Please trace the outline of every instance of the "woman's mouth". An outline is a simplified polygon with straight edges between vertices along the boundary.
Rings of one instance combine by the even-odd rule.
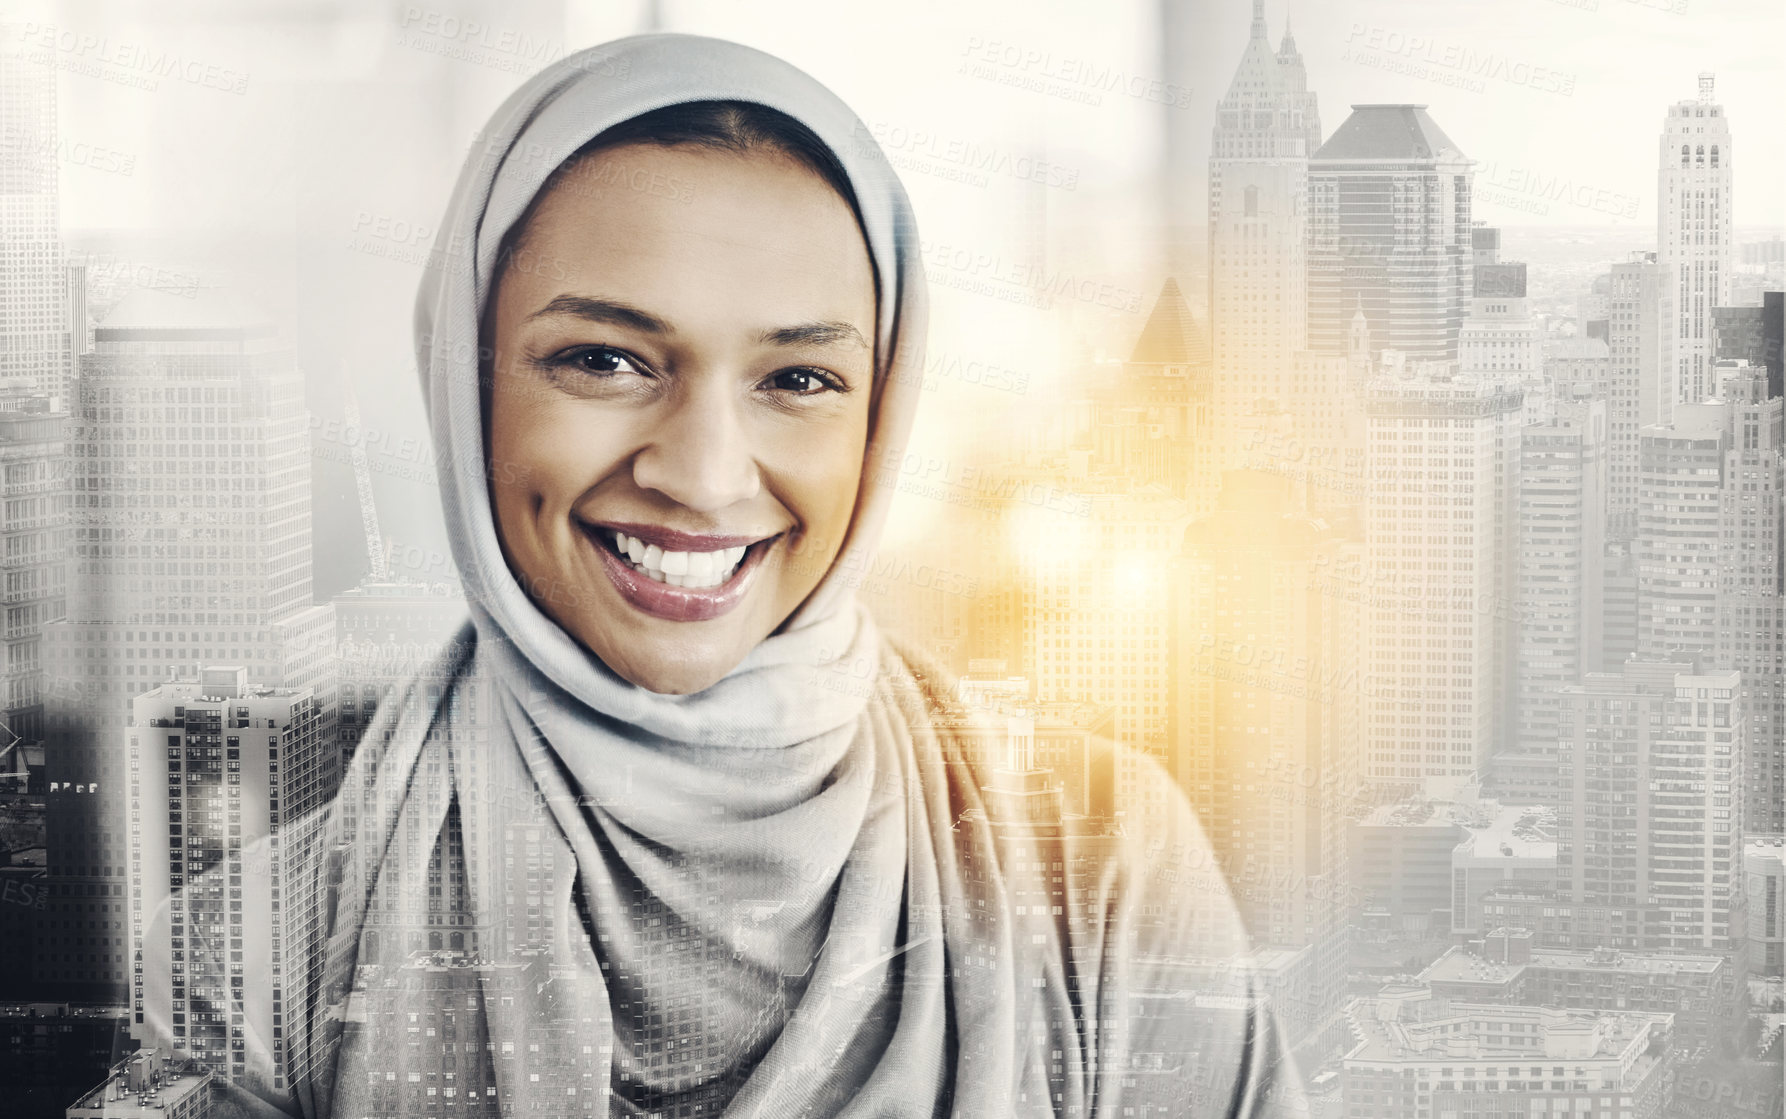
[[[604,530],[613,536],[613,550],[632,564],[635,570],[657,581],[672,586],[699,589],[718,587],[729,581],[742,562],[747,550],[746,546],[735,546],[709,551],[668,551],[655,544],[647,544],[639,538],[618,531]]]
[[[622,596],[635,608],[659,618],[678,621],[709,620],[731,611],[746,594],[765,554],[780,535],[765,538],[695,536],[652,526],[578,523],[601,555],[606,571]]]

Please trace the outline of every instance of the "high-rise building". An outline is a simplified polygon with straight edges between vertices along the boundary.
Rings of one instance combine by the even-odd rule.
[[[66,466],[67,412],[48,410],[60,402],[50,398],[37,397],[5,402],[19,407],[0,408],[0,540],[5,540],[0,562],[5,582],[5,662],[0,671],[4,684],[0,717],[15,739],[42,740],[43,630],[46,624],[61,620],[65,615],[70,488]]]
[[[1359,690],[1357,672],[1358,603],[1336,590],[1337,574],[1359,547],[1295,506],[1287,478],[1262,471],[1231,471],[1224,478],[1219,510],[1191,524],[1172,575],[1170,755],[1176,774],[1229,878],[1238,882],[1279,884],[1238,897],[1253,946],[1312,947],[1319,976],[1343,972],[1344,901],[1347,897],[1346,822],[1358,795]]]
[[[1306,70],[1287,27],[1279,49],[1270,47],[1262,0],[1255,0],[1249,38],[1227,92],[1217,107],[1209,167],[1209,320],[1214,349],[1216,434],[1223,437],[1259,398],[1278,399],[1294,355],[1305,347],[1308,158],[1322,143],[1316,95],[1308,89]],[[1230,454],[1217,458],[1217,473],[1232,464]]]
[[[1678,376],[1673,359],[1675,336],[1672,326],[1675,303],[1667,269],[1656,261],[1655,253],[1633,252],[1630,260],[1612,265],[1607,345],[1610,351],[1611,387],[1609,414],[1611,445],[1607,532],[1612,539],[1629,540],[1635,532],[1638,504],[1640,431],[1645,426],[1668,423],[1679,398]]]
[[[1638,654],[1652,660],[1697,656],[1711,660],[1717,640],[1717,605],[1722,557],[1721,532],[1725,458],[1730,448],[1730,406],[1723,401],[1677,406],[1672,423],[1643,428],[1641,440],[1639,503],[1635,549],[1638,577]]]
[[[1659,141],[1657,260],[1668,272],[1674,296],[1673,334],[1675,379],[1684,401],[1703,401],[1716,393],[1709,376],[1713,352],[1713,310],[1729,304],[1734,271],[1732,138],[1723,107],[1713,101],[1713,74],[1701,73],[1697,98],[1669,106]]]
[[[1478,778],[1503,737],[1513,682],[1514,502],[1520,445],[1521,390],[1478,377],[1453,377],[1435,364],[1390,366],[1370,383],[1367,400],[1369,493],[1366,504],[1366,569],[1370,590],[1364,663],[1369,681],[1364,776],[1372,784],[1409,784],[1428,778]]]
[[[1742,881],[1744,718],[1739,672],[1698,672],[1692,664],[1632,660],[1617,674],[1588,673],[1581,684],[1565,690],[1566,708],[1559,724],[1558,900],[1573,907],[1572,946],[1713,951],[1732,959],[1734,975],[1742,975],[1747,933]]]
[[[1763,292],[1761,305],[1714,308],[1713,314],[1714,359],[1744,359],[1752,366],[1766,371],[1767,396],[1779,397],[1786,394],[1786,336],[1786,293],[1779,291]]]
[[[1419,104],[1360,105],[1309,160],[1308,346],[1316,352],[1347,353],[1352,316],[1362,309],[1374,348],[1399,350],[1412,360],[1457,361],[1459,334],[1472,300],[1474,254],[1471,211],[1472,164]]]
[[[140,288],[121,301],[95,332],[95,348],[82,359],[68,441],[73,476],[67,619],[45,626],[46,762],[51,788],[49,870],[55,889],[36,963],[43,981],[82,987],[94,998],[121,997],[127,974],[121,919],[125,878],[123,728],[134,696],[173,676],[193,674],[200,664],[241,664],[254,684],[310,688],[331,720],[333,621],[329,605],[312,605],[308,421],[300,376],[271,326],[209,291],[192,298]],[[115,909],[97,930],[89,908],[98,904]]]
[[[35,58],[23,28],[8,21],[0,24],[0,140],[5,149],[0,164],[0,258],[0,387],[66,397],[72,361],[59,212],[58,177],[59,145],[55,58]]]
[[[1602,671],[1617,673],[1624,662],[1637,652],[1638,644],[1638,578],[1633,546],[1630,542],[1609,540],[1606,545],[1603,564],[1601,612],[1602,624]]]
[[[1712,666],[1740,670],[1751,752],[1745,765],[1746,821],[1750,835],[1786,833],[1786,559],[1782,549],[1786,531],[1786,400],[1768,395],[1765,371],[1739,360],[1714,363],[1724,404],[1729,410],[1729,434],[1722,462],[1716,563],[1716,619]]]
[[[1460,372],[1481,374],[1524,389],[1523,408],[1528,422],[1547,421],[1552,403],[1549,382],[1545,375],[1541,327],[1530,313],[1525,263],[1499,261],[1499,229],[1478,226],[1472,231],[1476,242],[1469,313],[1458,334],[1458,356]]]
[[[295,1044],[304,1031],[282,1027],[299,1020],[306,979],[286,967],[309,959],[324,931],[323,904],[308,869],[331,792],[332,748],[323,735],[320,707],[308,690],[251,688],[242,667],[203,667],[194,680],[161,684],[136,697],[128,731],[132,1012],[140,1037],[147,1007],[167,1009],[174,1057],[197,1059],[217,1075],[247,1087],[284,1091],[288,1041]],[[246,1043],[249,1038],[269,1041],[271,1051]],[[163,1040],[156,1030],[144,1040]]]
[[[1774,835],[1748,839],[1744,852],[1745,895],[1748,905],[1749,962],[1752,975],[1780,976],[1786,968],[1786,839]]]
[[[1601,617],[1608,431],[1605,400],[1587,396],[1560,402],[1552,423],[1529,425],[1522,430],[1518,507],[1518,614],[1514,750],[1526,764],[1554,767],[1560,688],[1601,667],[1603,622]],[[1555,793],[1554,782],[1548,790],[1521,788],[1521,794]],[[1537,802],[1551,803],[1548,794]]]

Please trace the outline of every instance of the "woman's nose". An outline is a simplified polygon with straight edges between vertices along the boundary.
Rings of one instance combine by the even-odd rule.
[[[660,413],[644,447],[633,458],[634,483],[645,489],[653,490],[690,509],[710,513],[756,496],[760,488],[760,474],[739,409],[744,405],[721,385],[698,385],[676,394]]]

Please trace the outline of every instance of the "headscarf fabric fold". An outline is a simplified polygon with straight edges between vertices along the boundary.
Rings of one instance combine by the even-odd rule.
[[[1230,897],[1194,819],[1160,767],[1146,756],[1120,760],[1141,799],[1169,806],[1142,824],[1076,821],[1006,768],[936,667],[884,637],[844,577],[872,550],[897,478],[877,467],[903,451],[920,388],[926,298],[915,223],[901,184],[855,114],[809,75],[740,44],[684,35],[645,35],[571,55],[547,67],[504,102],[469,157],[439,232],[443,250],[431,255],[417,306],[417,355],[437,451],[446,524],[472,615],[435,661],[386,699],[358,748],[321,832],[313,887],[327,904],[313,940],[290,945],[284,1067],[263,1059],[261,1083],[231,1088],[243,1106],[311,1119],[398,1116],[976,1116],[1252,1115],[1278,1053],[1275,1030],[1238,970],[1219,965],[1245,942]],[[663,106],[708,99],[759,102],[801,121],[833,150],[849,176],[878,284],[876,380],[860,496],[839,558],[797,614],[716,685],[692,696],[657,695],[622,680],[536,608],[505,564],[491,512],[479,387],[479,323],[502,241],[558,164],[607,128]]]

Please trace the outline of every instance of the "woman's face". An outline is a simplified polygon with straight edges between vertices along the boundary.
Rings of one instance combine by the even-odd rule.
[[[818,174],[779,152],[629,145],[593,155],[542,198],[512,264],[499,279],[488,316],[493,372],[489,411],[489,459],[497,529],[511,569],[543,610],[623,678],[654,692],[685,695],[713,685],[782,624],[815,587],[836,556],[852,515],[862,471],[872,392],[875,288],[865,244],[849,205]]]

